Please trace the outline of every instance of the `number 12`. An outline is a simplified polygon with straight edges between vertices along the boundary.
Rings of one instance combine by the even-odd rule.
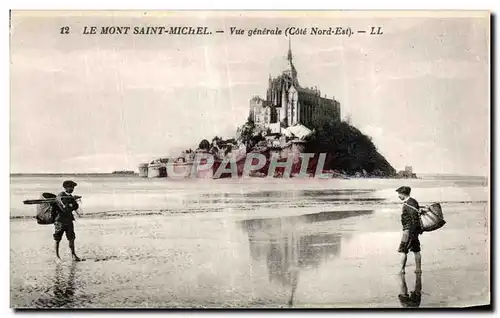
[[[61,28],[60,34],[69,34],[69,32],[70,28],[67,26],[65,26]]]

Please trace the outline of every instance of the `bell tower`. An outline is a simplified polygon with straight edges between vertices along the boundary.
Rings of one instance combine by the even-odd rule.
[[[298,87],[297,71],[293,63],[293,57],[291,43],[291,37],[289,37],[289,46],[287,56],[287,66],[284,72],[287,76],[288,75],[291,80],[292,85],[296,87]]]

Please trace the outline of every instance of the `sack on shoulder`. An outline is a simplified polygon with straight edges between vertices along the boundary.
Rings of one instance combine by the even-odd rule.
[[[421,227],[424,232],[429,232],[434,231],[444,226],[447,223],[445,222],[441,206],[439,203],[434,203],[428,207],[427,210],[420,215]]]
[[[58,212],[58,208],[55,202],[50,202],[38,204],[36,210],[36,215],[37,223],[42,225],[51,224],[55,223],[55,217]],[[42,193],[41,199],[56,199],[56,195],[51,193]]]

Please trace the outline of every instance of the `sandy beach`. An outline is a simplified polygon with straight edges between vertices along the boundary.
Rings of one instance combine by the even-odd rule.
[[[404,282],[409,292],[414,291],[417,280],[413,257],[410,253],[406,276],[399,276],[400,204],[393,190],[402,180],[356,180],[296,181],[290,180],[254,181],[214,180],[209,182],[175,183],[165,181],[88,178],[80,181],[76,193],[83,195],[84,216],[75,222],[77,252],[85,261],[72,263],[65,237],[61,244],[62,264],[54,262],[52,226],[35,224],[33,206],[22,206],[20,198],[37,197],[41,191],[57,191],[60,178],[19,178],[11,181],[11,306],[15,308],[101,308],[242,307],[324,307],[399,308],[404,306],[399,297]],[[441,230],[421,235],[422,266],[420,307],[461,307],[490,304],[488,190],[485,182],[474,180],[408,180],[415,192],[411,194],[423,205],[441,201],[447,224]]]

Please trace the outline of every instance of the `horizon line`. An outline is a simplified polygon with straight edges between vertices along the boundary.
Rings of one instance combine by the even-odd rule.
[[[133,174],[138,174],[138,172],[134,170],[117,170],[115,173],[111,172],[10,172],[10,176],[17,175],[133,175],[129,172],[133,172]],[[445,172],[423,172],[419,173],[416,173],[417,176],[421,175],[428,176],[453,176],[474,177],[479,177],[488,178],[491,176],[489,175],[469,174],[465,174]],[[123,173],[128,172],[130,173]]]

